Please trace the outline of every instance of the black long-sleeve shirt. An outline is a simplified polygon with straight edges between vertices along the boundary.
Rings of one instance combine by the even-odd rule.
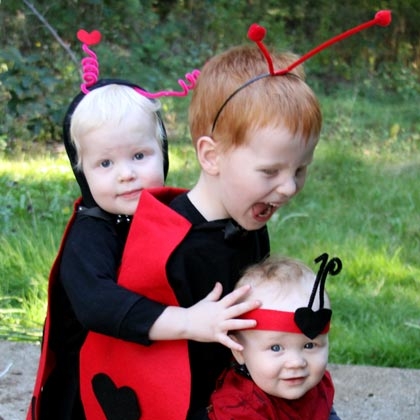
[[[207,222],[184,194],[176,198],[170,206],[192,223],[193,228],[184,240],[173,253],[167,265],[167,273],[169,281],[181,306],[188,307],[202,299],[212,290],[216,282],[220,282],[223,287],[223,295],[230,294],[245,268],[264,259],[269,254],[269,241],[266,227],[256,231],[246,231],[240,228],[230,219]],[[219,343],[205,343],[189,341],[189,351],[192,380],[189,418],[200,417],[197,413],[207,406],[211,392],[214,390],[217,379],[224,367],[228,366],[231,356],[230,350]]]

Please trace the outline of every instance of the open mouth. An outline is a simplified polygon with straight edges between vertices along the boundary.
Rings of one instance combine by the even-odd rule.
[[[280,204],[270,203],[258,203],[253,206],[252,211],[253,209],[253,215],[255,219],[261,222],[265,222],[269,220],[274,213],[278,208]]]

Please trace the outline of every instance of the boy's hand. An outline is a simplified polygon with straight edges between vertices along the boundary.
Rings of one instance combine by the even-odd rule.
[[[256,320],[250,320],[238,319],[238,317],[247,312],[255,309],[261,306],[261,301],[249,301],[236,303],[250,291],[251,286],[247,285],[241,287],[228,294],[224,298],[220,299],[222,292],[222,284],[216,283],[215,287],[205,298],[186,310],[186,322],[185,327],[186,338],[202,342],[218,342],[233,350],[241,351],[243,348],[240,344],[231,339],[228,335],[230,331],[251,328],[256,325]]]

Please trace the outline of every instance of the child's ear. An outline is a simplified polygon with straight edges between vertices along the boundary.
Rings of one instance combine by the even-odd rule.
[[[219,156],[217,144],[211,137],[207,136],[203,136],[198,139],[196,147],[197,153],[197,158],[202,169],[202,170],[210,175],[217,175],[219,170],[218,165],[218,156]]]
[[[245,362],[242,351],[231,349],[232,353],[236,361],[241,365],[245,364]],[[229,337],[234,341],[238,343],[239,343],[239,341],[237,337],[233,334],[230,334]]]

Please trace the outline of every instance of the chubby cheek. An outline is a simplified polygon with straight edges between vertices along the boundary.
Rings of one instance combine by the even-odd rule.
[[[162,170],[158,171],[154,174],[149,181],[150,186],[153,187],[159,187],[164,185],[164,175]]]
[[[280,369],[274,364],[268,365],[263,363],[254,367],[253,371],[251,374],[251,376],[256,385],[265,392],[269,394],[275,395],[277,392],[277,388],[279,384]]]
[[[265,382],[270,381],[277,378],[279,374],[280,367],[279,362],[270,357],[267,357],[267,354],[261,352],[260,354],[248,361],[246,364],[255,382],[261,387],[262,387]]]
[[[264,182],[250,178],[246,179],[245,178],[239,182],[230,185],[225,191],[225,201],[238,210],[240,210],[244,213],[251,209],[254,204],[261,201],[263,197],[264,197],[271,192],[273,188],[271,186]]]
[[[89,187],[92,194],[94,198],[98,197],[107,197],[112,194],[113,188],[113,184],[112,180],[105,177],[104,177],[100,179],[95,179],[90,181],[88,180]]]
[[[328,361],[328,351],[326,351],[322,353],[318,359],[313,362],[314,369],[315,373],[321,377],[322,377],[327,367]]]
[[[328,361],[328,351],[323,351],[315,357],[308,357],[307,359],[308,367],[310,372],[312,384],[314,385],[319,382],[322,378],[324,374],[327,367]]]
[[[152,165],[150,165],[147,169],[142,171],[138,176],[143,184],[142,186],[143,188],[158,187],[163,186],[164,182],[163,163],[157,161]]]

